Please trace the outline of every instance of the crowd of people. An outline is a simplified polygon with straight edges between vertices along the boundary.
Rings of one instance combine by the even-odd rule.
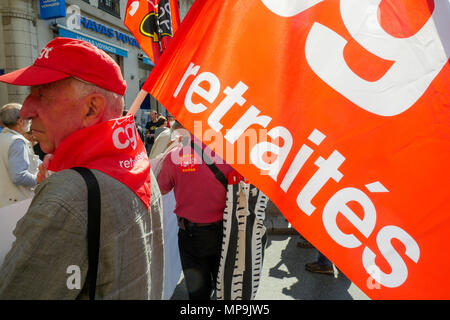
[[[18,222],[14,231],[15,240],[0,269],[0,299],[163,299],[164,266],[162,212],[162,195],[173,191],[176,202],[174,211],[178,220],[178,244],[182,268],[190,299],[208,300],[214,292],[221,251],[223,226],[222,221],[226,200],[223,178],[235,173],[233,168],[227,164],[206,164],[202,157],[207,147],[188,132],[171,115],[163,116],[155,111],[150,111],[150,120],[143,129],[137,124],[140,139],[127,144],[117,140],[118,133],[127,131],[127,120],[123,97],[126,87],[120,68],[112,58],[94,46],[81,40],[54,38],[44,49],[48,54],[39,56],[31,66],[0,76],[0,82],[30,87],[30,93],[22,104],[9,103],[1,108],[0,113],[3,128],[0,134],[0,207],[4,207],[25,199],[34,198],[25,215]],[[80,271],[80,286],[74,288],[67,285],[67,271],[69,266],[78,266]],[[191,152],[179,152],[187,146]],[[155,164],[150,171],[150,160]],[[84,57],[82,61],[73,57]]]
[[[175,213],[179,222],[179,247],[182,266],[190,299],[209,299],[215,287],[214,279],[219,265],[223,211],[225,207],[226,191],[216,177],[202,161],[192,161],[196,157],[202,157],[192,150],[192,154],[177,164],[172,163],[170,154],[176,154],[183,146],[184,138],[190,138],[201,150],[206,146],[185,131],[174,140],[171,133],[182,126],[171,117],[166,118],[152,111],[151,118],[144,131],[137,128],[142,140],[141,147],[149,157],[135,156],[137,166],[123,165],[124,161],[111,161],[131,157],[135,148],[123,148],[114,138],[118,118],[125,114],[123,97],[126,87],[119,66],[104,52],[83,41],[57,37],[46,45],[47,55],[42,55],[29,67],[1,76],[0,81],[15,85],[30,86],[30,94],[22,104],[8,104],[0,109],[4,128],[0,134],[2,189],[2,206],[33,197],[32,203],[14,230],[15,240],[0,269],[0,299],[162,299],[164,268],[161,195],[173,190],[176,201]],[[74,289],[67,286],[68,266],[79,266],[82,286]],[[92,216],[98,217],[99,230],[97,248],[93,243],[96,237],[89,233]],[[148,157],[160,160],[157,179],[153,173]],[[88,168],[94,183],[78,171],[79,167]],[[43,162],[33,150],[33,144],[46,155]],[[233,168],[223,163],[219,168],[225,176]],[[67,59],[73,56],[83,56],[83,65],[76,59]],[[186,188],[194,182],[197,188]],[[187,160],[190,170],[184,170]]]

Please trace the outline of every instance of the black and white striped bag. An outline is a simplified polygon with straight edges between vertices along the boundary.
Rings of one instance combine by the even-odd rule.
[[[241,181],[236,184],[228,184],[227,201],[223,219],[223,237],[222,250],[216,286],[216,295],[218,300],[251,300],[255,298],[258,287],[262,269],[266,239],[266,229],[264,225],[265,215],[268,199],[264,194],[253,185]]]
[[[206,155],[200,147],[191,140],[191,146],[203,159],[218,180],[227,191],[226,205],[223,216],[223,238],[221,255],[216,285],[216,296],[218,300],[251,300],[255,298],[261,274],[266,240],[266,229],[264,225],[265,211],[269,198],[253,185],[244,182],[243,177],[238,174],[235,175],[235,184],[228,183],[228,179]]]

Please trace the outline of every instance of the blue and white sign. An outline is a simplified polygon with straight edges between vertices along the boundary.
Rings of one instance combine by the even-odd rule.
[[[83,17],[85,16],[80,16],[80,26],[90,30],[117,40],[118,41],[122,41],[122,43],[126,44],[140,48],[135,38],[124,33],[118,30],[106,26],[99,22],[89,18]]]
[[[80,33],[68,30],[60,26],[59,27],[59,36],[64,37],[81,40],[88,42],[101,49],[105,51],[113,53],[126,58],[128,57],[128,52],[126,49],[110,44],[106,42],[95,39],[84,35]]]
[[[40,0],[40,15],[41,19],[51,19],[55,18],[64,17],[66,16],[66,8],[65,1],[61,0]]]

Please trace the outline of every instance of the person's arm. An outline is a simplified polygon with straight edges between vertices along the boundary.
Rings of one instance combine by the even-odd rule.
[[[37,184],[36,180],[37,174],[32,174],[28,171],[30,164],[28,156],[28,152],[27,147],[24,141],[20,139],[16,139],[11,145],[8,151],[8,169],[9,175],[12,181],[15,185],[19,185],[27,187],[31,187]]]
[[[169,193],[174,187],[174,183],[173,172],[172,170],[174,170],[172,161],[170,152],[165,158],[160,172],[157,178],[157,181],[162,195]]]
[[[170,140],[171,136],[170,134],[170,130],[168,130],[161,132],[161,133],[155,140],[149,156],[150,159],[153,159],[162,154],[166,151],[171,141]]]
[[[0,299],[75,299],[81,291],[77,287],[77,283],[82,290],[87,272],[87,222],[74,207],[77,203],[81,203],[86,195],[79,195],[76,189],[81,189],[83,181],[74,181],[61,187],[61,181],[54,183],[55,177],[51,176],[38,188],[38,192],[26,214],[17,224],[14,233],[16,240],[6,257],[0,271]],[[70,184],[74,185],[71,190],[67,191]],[[66,200],[73,197],[74,201]],[[54,192],[58,189],[64,192]]]

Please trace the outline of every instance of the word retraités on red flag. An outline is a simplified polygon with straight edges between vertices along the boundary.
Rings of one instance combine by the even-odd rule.
[[[161,54],[161,50],[166,48],[170,38],[172,38],[180,23],[177,0],[128,0],[124,22],[125,25],[135,37],[140,46],[154,64],[157,62]]]
[[[442,271],[442,265],[450,264],[450,251],[441,249],[450,232],[450,68],[450,2],[438,0],[409,1],[377,0],[196,0],[165,53],[143,87],[159,101],[186,127],[270,198],[294,227],[323,253],[368,296],[374,299],[410,299],[449,298],[450,279]]]

